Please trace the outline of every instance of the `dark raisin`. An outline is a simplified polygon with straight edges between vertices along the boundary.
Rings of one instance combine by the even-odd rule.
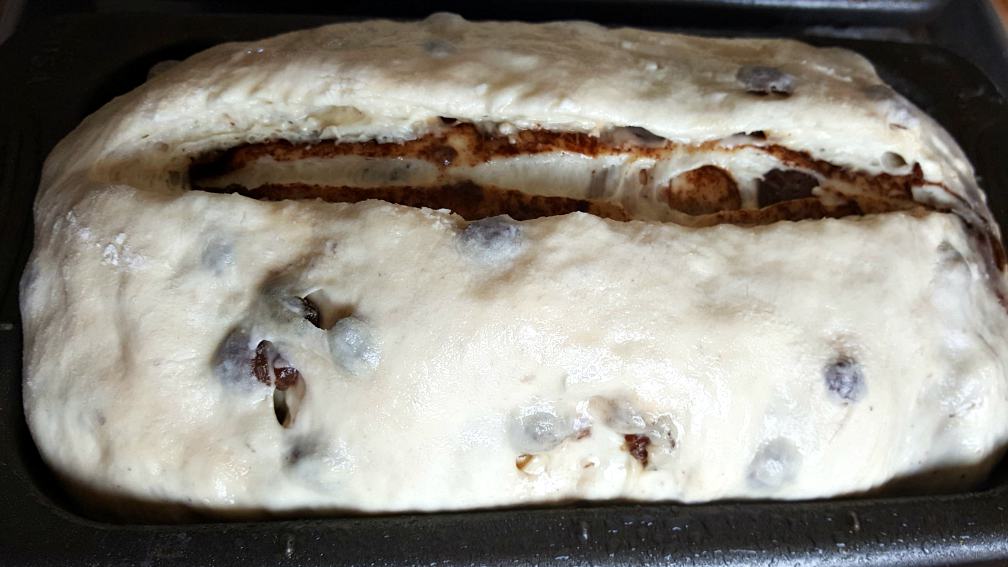
[[[274,367],[275,373],[275,385],[278,390],[284,390],[294,385],[300,377],[300,374],[298,370],[289,366],[285,366],[283,367]]]
[[[773,67],[754,65],[744,65],[737,70],[736,77],[737,81],[742,84],[747,92],[755,94],[770,94],[789,95],[794,91],[794,76]]]
[[[301,299],[303,310],[304,318],[316,327],[321,328],[321,318],[319,308],[311,301],[306,297]]]
[[[356,317],[350,316],[339,320],[328,330],[327,341],[335,364],[354,375],[360,375],[376,368],[381,360],[381,352],[370,327],[366,322]]]
[[[306,388],[299,372],[291,366],[275,366],[276,382],[276,387],[273,393],[274,410],[277,422],[286,428],[292,427],[306,392]]]
[[[843,401],[856,402],[863,398],[866,392],[866,387],[862,367],[858,362],[846,356],[842,356],[825,367],[824,372],[825,382],[828,389],[833,395]]]
[[[509,428],[509,436],[512,444],[518,449],[527,453],[533,453],[547,451],[554,448],[574,433],[572,425],[568,420],[549,409],[539,409],[526,412],[515,417]]]
[[[811,174],[795,170],[788,170],[774,169],[769,171],[757,183],[758,192],[757,197],[759,207],[765,207],[780,202],[811,197],[813,189],[819,185],[819,180]]]
[[[214,355],[213,366],[214,374],[223,382],[233,385],[246,385],[255,383],[250,379],[251,371],[250,362],[253,358],[253,353],[250,344],[250,338],[244,330],[235,327],[223,340]]]
[[[252,361],[252,372],[256,379],[266,385],[272,384],[271,357],[272,343],[267,340],[261,340],[257,346]]]
[[[258,381],[266,385],[275,385],[276,389],[283,390],[295,385],[300,377],[299,371],[288,363],[283,357],[278,354],[271,341],[263,340],[258,343],[253,356],[251,367],[252,373]]]
[[[776,489],[792,481],[795,477],[801,462],[801,455],[793,442],[785,438],[777,438],[762,445],[755,455],[749,466],[748,477],[750,484],[758,488],[771,489]]]
[[[469,223],[459,236],[459,246],[466,255],[481,263],[492,264],[507,260],[517,256],[521,249],[521,227],[506,215],[500,215],[479,220]]]
[[[645,468],[648,463],[648,447],[651,442],[650,438],[646,435],[634,434],[628,434],[624,435],[624,448]]]

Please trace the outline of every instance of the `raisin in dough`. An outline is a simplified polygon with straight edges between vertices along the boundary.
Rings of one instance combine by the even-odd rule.
[[[25,409],[31,432],[46,462],[81,492],[187,507],[216,513],[346,509],[362,511],[436,510],[608,498],[695,502],[729,498],[817,498],[870,491],[901,482],[942,489],[967,487],[987,474],[1008,439],[1008,318],[1000,300],[1005,278],[989,245],[1000,239],[969,165],[952,139],[936,123],[882,84],[867,61],[850,52],[787,41],[708,39],[572,23],[471,23],[447,14],[422,21],[339,24],[250,43],[221,45],[173,66],[96,112],[56,147],[46,162],[35,210],[35,247],[22,281]],[[270,140],[398,143],[419,138],[444,125],[444,116],[502,136],[524,130],[604,135],[624,127],[675,144],[715,145],[747,133],[840,169],[875,175],[915,174],[909,199],[920,207],[844,218],[701,227],[644,216],[620,221],[580,212],[516,221],[504,215],[465,220],[452,212],[380,202],[260,201],[236,194],[192,190],[188,171],[196,156]],[[779,199],[794,199],[821,189],[793,174],[751,171],[762,163],[728,157],[719,166],[746,184],[780,178]]]

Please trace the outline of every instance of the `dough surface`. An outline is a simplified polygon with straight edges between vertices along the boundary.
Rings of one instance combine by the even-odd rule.
[[[196,55],[103,107],[60,143],[47,160],[36,205],[35,247],[22,281],[21,305],[25,330],[25,407],[31,432],[44,458],[58,473],[84,487],[133,498],[218,512],[317,509],[368,511],[435,510],[607,498],[695,502],[729,498],[813,499],[875,490],[897,480],[940,489],[966,488],[986,475],[1008,441],[1008,317],[999,297],[1005,280],[975,237],[979,229],[998,236],[967,160],[946,132],[883,84],[860,55],[788,41],[707,39],[573,23],[470,23],[448,14],[415,23],[369,22],[333,25],[246,44],[226,44]],[[653,221],[616,221],[578,212],[523,221],[494,217],[468,222],[450,212],[379,202],[266,201],[189,189],[186,170],[201,153],[267,140],[410,140],[429,132],[442,115],[506,133],[510,128],[601,133],[616,127],[641,127],[668,140],[694,144],[761,130],[768,140],[850,170],[885,174],[887,151],[921,167],[923,178],[913,197],[931,209],[753,226],[690,227]],[[748,92],[746,66],[778,69],[764,97]],[[278,391],[279,368],[297,368],[297,386]],[[270,364],[271,379],[256,379],[259,347]]]

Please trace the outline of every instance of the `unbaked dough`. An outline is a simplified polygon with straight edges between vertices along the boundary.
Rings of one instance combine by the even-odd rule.
[[[991,245],[1000,239],[970,166],[947,132],[880,81],[866,59],[845,50],[814,48],[796,41],[711,39],[573,23],[472,23],[443,13],[413,24],[375,21],[331,25],[250,43],[220,45],[163,71],[86,119],[47,159],[35,211],[35,245],[20,288],[24,330],[24,403],[31,432],[46,462],[81,490],[216,513],[305,510],[437,510],[609,498],[695,502],[732,498],[813,499],[865,492],[900,483],[946,490],[967,487],[986,476],[1008,440],[1008,319],[1002,298],[1004,277]],[[202,154],[272,140],[400,143],[437,132],[445,116],[501,135],[528,130],[604,135],[635,127],[675,144],[725,143],[747,133],[837,167],[879,176],[920,167],[908,210],[752,226],[688,226],[644,213],[624,222],[578,212],[517,222],[503,215],[466,220],[451,212],[382,202],[267,201],[191,189],[188,167]],[[722,167],[735,173],[763,167],[759,161],[726,159]],[[342,168],[308,164],[309,174],[326,179]]]

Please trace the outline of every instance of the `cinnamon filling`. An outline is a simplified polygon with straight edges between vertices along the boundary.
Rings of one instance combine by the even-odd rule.
[[[933,208],[913,200],[912,188],[925,183],[919,166],[902,164],[903,173],[872,173],[852,171],[767,142],[765,133],[739,134],[730,144],[720,140],[691,145],[673,143],[639,128],[619,128],[597,137],[582,133],[524,130],[511,135],[484,132],[472,124],[448,124],[416,139],[403,142],[344,142],[333,140],[297,144],[282,140],[242,145],[196,159],[188,172],[193,188],[216,192],[235,192],[259,199],[320,199],[333,202],[356,202],[373,198],[409,206],[451,210],[469,220],[504,214],[522,220],[581,211],[616,220],[649,220],[703,226],[726,222],[746,224]]]
[[[997,270],[1005,267],[1005,254],[994,230],[981,218],[969,214],[970,206],[938,183],[926,180],[918,163],[910,164],[894,153],[879,160],[889,170],[876,173],[845,168],[775,144],[765,132],[741,133],[726,139],[693,144],[679,144],[635,127],[617,128],[597,136],[582,133],[524,130],[507,135],[444,118],[429,134],[403,142],[321,140],[313,143],[294,143],[282,140],[246,144],[200,156],[192,162],[188,174],[193,189],[222,193],[237,193],[261,200],[319,199],[331,202],[355,202],[376,199],[407,206],[448,209],[470,221],[505,214],[519,220],[583,212],[619,221],[646,220],[700,227],[728,223],[746,225],[904,211],[956,212],[965,219]],[[945,205],[915,199],[914,190],[924,188],[943,194]]]

